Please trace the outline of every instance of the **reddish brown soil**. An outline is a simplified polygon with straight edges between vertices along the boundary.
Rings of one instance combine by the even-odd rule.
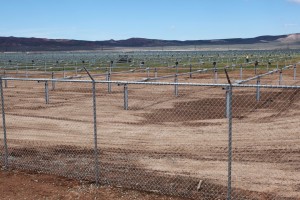
[[[1,195],[0,199],[13,199],[11,200],[20,199],[65,199],[63,200],[72,199],[92,199],[113,200],[118,199],[131,200],[135,199],[144,200],[184,200],[184,198],[173,197],[138,191],[119,188],[107,187],[109,186],[96,188],[93,184],[86,182],[78,181],[58,176],[27,172],[19,171],[8,171],[0,170],[0,193]]]

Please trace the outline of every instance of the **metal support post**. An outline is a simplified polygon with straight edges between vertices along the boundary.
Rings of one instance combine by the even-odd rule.
[[[189,69],[190,67],[190,72],[189,77],[192,78],[192,65],[190,63]]]
[[[231,175],[232,165],[232,87],[230,86],[229,85],[226,89],[226,97],[227,101],[226,105],[228,124],[228,174],[227,193],[227,200],[231,200],[231,185],[232,179]]]
[[[128,85],[126,84],[124,84],[124,110],[128,110]]]
[[[279,85],[283,84],[282,83],[282,75],[283,77],[282,72],[282,68],[279,73]]]
[[[2,114],[3,133],[4,135],[3,140],[4,138],[4,165],[5,169],[8,169],[8,153],[7,140],[6,127],[5,114],[4,99],[3,90],[2,79],[0,76],[0,88],[1,98]]]
[[[107,81],[110,81],[111,81],[111,75],[112,71],[113,61],[110,62],[109,72],[107,74]],[[111,93],[111,83],[109,82],[108,85],[108,93]]]
[[[54,76],[54,72],[52,72],[52,90],[55,90],[55,85]]]
[[[257,75],[257,70],[259,62],[258,62],[256,59],[254,68],[255,72],[255,75]]]
[[[242,81],[243,77],[243,66],[241,64],[240,69],[240,78]]]
[[[294,65],[294,69],[293,80],[296,80],[296,69],[297,65],[295,63]]]
[[[229,114],[228,109],[228,92],[229,90],[227,86],[225,89],[226,94],[225,92],[225,118],[228,118],[228,112]]]
[[[105,80],[108,81],[108,77],[109,73],[108,69],[106,67],[106,75]]]
[[[175,74],[175,80],[174,81],[175,83],[174,88],[175,86],[175,91],[174,91],[176,98],[178,95],[178,83],[177,85],[178,81],[178,76],[179,75]]]
[[[111,76],[109,72],[107,72],[106,82],[107,81],[111,81]],[[108,93],[111,93],[111,84],[112,83],[108,82]]]
[[[99,169],[99,165],[98,150],[98,146],[97,148],[98,143],[97,130],[97,123],[96,106],[96,84],[94,80],[93,80],[92,84],[93,96],[93,109],[94,127],[94,147],[95,165],[95,180],[97,187],[99,184],[99,175],[100,177]]]
[[[28,78],[28,68],[26,64],[26,71],[25,75],[26,73],[26,78]]]
[[[147,78],[149,78],[149,74],[150,68],[148,68],[150,67],[146,68],[147,74]]]
[[[46,104],[49,104],[49,94],[48,85],[48,81],[45,81],[45,100]]]
[[[8,84],[7,80],[4,80],[5,88],[9,87],[8,86]],[[4,70],[4,77],[6,77],[6,70]]]
[[[226,104],[225,117],[228,118],[229,118],[229,113],[230,115],[229,111],[230,112],[229,108],[230,108],[229,104],[230,102],[229,96],[230,88],[228,87],[224,88],[226,89]]]
[[[259,101],[260,101],[260,77],[258,77],[257,80],[256,94],[256,100]]]
[[[218,81],[218,73],[217,69],[214,69],[214,83],[217,83]]]
[[[88,71],[85,67],[83,67],[84,69],[87,73],[91,79],[92,81],[92,87],[93,105],[93,115],[94,133],[94,149],[95,167],[95,178],[96,186],[100,185],[99,184],[99,178],[100,174],[99,163],[98,153],[98,149],[97,144],[98,146],[97,128],[97,121],[96,104],[96,85],[95,81]]]
[[[111,74],[112,73],[113,61],[110,62],[109,73]]]

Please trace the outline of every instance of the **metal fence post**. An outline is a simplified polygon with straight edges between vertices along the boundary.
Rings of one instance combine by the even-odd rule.
[[[243,66],[241,64],[240,69],[240,78],[242,81],[243,75]]]
[[[26,64],[26,71],[25,73],[27,79],[28,77],[28,69],[27,68],[28,68]]]
[[[258,77],[257,80],[256,94],[256,100],[259,101],[260,101],[260,85],[259,87],[260,83],[260,77]]]
[[[227,194],[227,200],[231,200],[231,190],[232,176],[231,178],[232,170],[231,172],[232,168],[232,86],[228,86],[226,89],[226,97],[227,101],[226,106],[226,110],[228,111],[227,115],[228,123],[228,177]]]
[[[7,140],[6,129],[5,112],[4,101],[3,88],[2,81],[2,77],[0,77],[0,88],[1,98],[2,112],[2,116],[3,130],[4,138],[3,136],[4,142],[4,165],[5,169],[8,169],[8,153]]]
[[[98,150],[97,143],[98,145],[97,130],[97,123],[96,106],[96,84],[94,80],[93,80],[92,84],[93,96],[93,109],[94,127],[94,147],[95,165],[95,178],[96,184],[98,187],[99,183],[99,163],[98,154]]]
[[[109,71],[110,75],[112,72],[113,63],[115,62],[111,61],[110,60]]]
[[[214,83],[217,83],[218,81],[218,72],[216,68],[214,70]]]
[[[279,85],[281,85],[282,81],[282,75],[283,77],[282,72],[282,68],[279,73]]]
[[[297,65],[295,63],[294,66],[294,73],[293,80],[296,80],[296,69]]]
[[[109,72],[107,68],[106,69],[106,73],[105,80],[108,81],[108,76]]]
[[[44,63],[44,72],[46,72],[47,71],[46,60]]]
[[[111,81],[112,68],[113,66],[113,61],[110,62],[109,71],[107,73],[107,81],[110,81]],[[109,82],[108,85],[108,93],[111,93],[111,83]]]
[[[189,69],[190,67],[190,71],[189,78],[192,78],[192,65],[190,63]]]
[[[95,180],[97,187],[99,184],[99,178],[100,174],[98,153],[98,146],[97,129],[97,121],[96,104],[96,83],[95,81],[89,72],[85,67],[83,67],[92,81],[92,86],[93,110],[93,115],[94,133],[94,148],[95,166]]]
[[[229,97],[228,95],[229,89],[227,86],[225,89],[226,92],[225,97],[225,117],[228,118],[229,113],[229,109],[228,111],[229,108],[229,104],[228,106],[229,102],[228,96]]]
[[[178,83],[177,85],[178,81],[178,76],[179,75],[175,74],[175,81],[174,79],[175,85],[174,84],[175,91],[174,91],[176,98],[178,95]]]
[[[149,74],[150,68],[148,67],[146,68],[147,74],[147,78],[149,78]]]
[[[48,85],[48,81],[45,81],[45,100],[46,104],[49,104],[49,94]]]
[[[124,84],[124,110],[128,110],[128,85],[126,84]]]
[[[5,88],[7,88],[8,87],[7,80],[4,80]],[[4,70],[4,77],[6,77],[6,70]]]
[[[63,64],[63,78],[65,78],[65,64]]]
[[[52,72],[52,90],[55,90],[55,81],[53,80],[54,78],[54,72]]]
[[[108,93],[111,93],[111,84],[112,83],[108,82]],[[111,81],[111,75],[108,71],[107,77],[107,81]]]

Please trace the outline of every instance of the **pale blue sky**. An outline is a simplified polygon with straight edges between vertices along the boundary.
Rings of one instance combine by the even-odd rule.
[[[243,37],[251,37],[263,35],[275,35],[300,32],[300,0],[0,0],[0,36],[33,37],[64,39],[98,40],[119,39],[125,39],[133,37],[138,37],[158,39],[194,40],[199,39],[217,39]]]

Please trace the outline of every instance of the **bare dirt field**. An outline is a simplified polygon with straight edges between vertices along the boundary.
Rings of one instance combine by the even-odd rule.
[[[225,199],[227,191],[228,139],[228,121],[225,115],[225,90],[221,87],[205,87],[179,86],[179,97],[174,97],[174,85],[128,85],[128,110],[124,110],[124,85],[113,84],[111,93],[107,92],[108,84],[97,84],[97,117],[99,177],[100,185],[110,185],[163,194],[180,196],[195,199]],[[56,82],[54,90],[50,90],[50,103],[45,105],[44,82],[36,82],[8,81],[8,88],[4,88],[8,148],[9,152],[8,163],[11,168],[58,175],[81,180],[95,181],[96,166],[94,150],[92,97],[91,83],[66,83]],[[232,194],[234,199],[300,199],[300,138],[299,134],[300,106],[300,91],[293,89],[261,89],[260,101],[256,101],[256,88],[234,88],[232,97],[233,115]],[[182,76],[182,81],[197,82],[214,82],[212,74],[197,74],[191,79]],[[292,71],[286,71],[284,81],[299,85],[299,81],[292,81]],[[278,74],[265,77],[267,83],[278,83]],[[104,191],[115,192],[118,196],[124,189],[101,188],[100,193]],[[238,81],[239,71],[233,71],[229,74]],[[218,81],[226,84],[225,75],[221,74]],[[3,176],[12,177],[11,172],[1,172]],[[245,76],[251,77],[254,73],[245,71]],[[79,182],[71,181],[73,187],[77,188]],[[135,78],[141,79],[145,74],[137,74]],[[148,193],[138,193],[142,197]],[[60,188],[54,188],[60,194]],[[4,145],[1,137],[0,145]],[[28,176],[22,172],[20,176]],[[120,76],[119,79],[127,79]],[[0,162],[3,165],[3,158]]]
[[[184,198],[174,197],[139,191],[120,188],[115,188],[107,186],[102,186],[98,188],[93,184],[86,181],[78,181],[58,176],[35,173],[27,171],[26,172],[16,171],[4,171],[0,170],[0,191],[1,195],[0,199],[7,200],[26,199],[30,200],[34,199],[63,200],[83,199],[90,200],[102,199],[109,200],[114,200],[118,199],[129,200],[137,199],[142,200],[184,200]]]

